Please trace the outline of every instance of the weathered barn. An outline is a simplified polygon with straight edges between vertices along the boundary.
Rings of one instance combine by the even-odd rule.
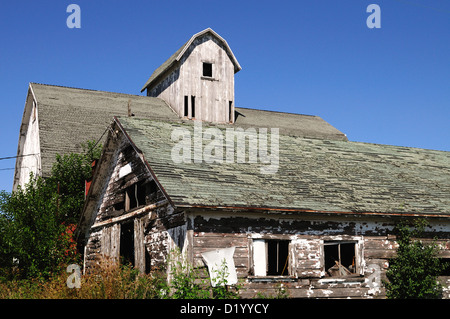
[[[395,255],[396,243],[393,228],[399,221],[422,217],[431,222],[427,232],[429,239],[437,237],[443,259],[450,258],[450,197],[450,156],[448,152],[343,141],[315,139],[285,135],[279,135],[279,166],[276,174],[261,174],[260,167],[268,163],[249,163],[249,148],[244,162],[173,161],[173,151],[179,142],[173,139],[173,132],[181,129],[194,135],[195,125],[188,122],[165,122],[127,118],[116,119],[96,171],[80,226],[80,242],[85,246],[85,266],[88,267],[102,255],[129,260],[143,272],[162,266],[173,248],[179,248],[196,268],[208,266],[201,254],[234,247],[233,260],[237,275],[244,283],[243,297],[253,297],[259,292],[273,294],[282,282],[291,297],[382,297],[384,292],[380,285],[390,258]],[[203,133],[215,128],[226,135],[226,125],[203,124]],[[236,144],[245,131],[234,130]],[[211,140],[203,141],[204,153]]]
[[[450,259],[450,152],[352,142],[341,132],[319,117],[235,107],[234,76],[241,68],[227,42],[210,28],[196,34],[155,71],[143,87],[148,96],[141,96],[30,83],[20,130],[14,187],[26,183],[30,172],[48,177],[56,153],[80,152],[80,144],[92,139],[101,141],[104,146],[102,156],[97,165],[77,232],[87,269],[103,255],[132,262],[143,273],[163,266],[172,248],[179,248],[194,266],[211,268],[213,260],[224,257],[231,269],[244,284],[242,295],[250,298],[259,292],[271,295],[282,283],[291,297],[382,297],[384,292],[380,285],[390,258],[395,254],[396,243],[392,228],[400,221],[421,217],[429,219],[428,238],[438,237],[442,259]]]
[[[225,40],[209,28],[196,34],[159,67],[153,73],[140,92],[147,90],[147,96],[159,97],[168,102],[179,116],[188,118],[213,122],[234,123],[234,76],[241,68],[232,51]]]

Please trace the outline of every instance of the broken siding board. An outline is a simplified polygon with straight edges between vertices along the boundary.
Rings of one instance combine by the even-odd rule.
[[[145,250],[144,235],[144,231],[143,222],[141,218],[135,218],[134,221],[134,240],[135,262],[135,268],[138,269],[140,273],[145,273]]]

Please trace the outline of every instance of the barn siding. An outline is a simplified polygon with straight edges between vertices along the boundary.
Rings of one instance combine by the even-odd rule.
[[[192,118],[191,109],[191,96],[195,96],[195,118],[204,121],[224,123],[231,121],[234,122],[234,118],[229,119],[229,102],[232,101],[232,110],[231,114],[234,114],[234,65],[227,53],[226,49],[220,41],[210,34],[206,34],[201,37],[195,39],[177,65],[171,68],[159,83],[155,87],[148,91],[148,96],[163,98],[180,117],[184,117],[184,97],[188,96],[189,111],[188,118]],[[203,62],[213,63],[213,74],[212,78],[202,77],[203,70],[202,65]]]
[[[242,297],[249,298],[262,294],[268,296],[277,294],[282,286],[290,297],[326,298],[373,298],[384,297],[384,290],[369,285],[368,282],[375,268],[381,269],[381,279],[385,279],[385,272],[389,265],[387,260],[395,256],[397,245],[392,232],[397,221],[390,218],[345,216],[283,213],[256,213],[252,211],[184,210],[174,209],[157,186],[152,194],[147,194],[144,206],[129,210],[124,209],[126,197],[124,191],[128,187],[142,181],[149,183],[153,181],[152,177],[132,148],[122,144],[113,156],[110,171],[85,248],[85,265],[87,269],[101,257],[106,255],[116,260],[120,257],[121,229],[123,223],[132,221],[134,226],[134,266],[142,272],[164,268],[172,251],[179,249],[184,257],[196,267],[203,269],[203,274],[207,277],[207,270],[201,254],[208,251],[222,248],[235,247],[234,260],[237,274],[243,285],[241,291]],[[268,239],[289,240],[289,276],[279,277],[268,276],[260,277],[254,275],[253,244],[254,239]],[[331,240],[344,240],[354,242],[357,250],[356,274],[345,278],[328,277],[325,272],[324,243]],[[429,239],[436,237],[442,249],[441,257],[450,258],[449,226],[438,220],[433,222],[427,232]],[[450,296],[449,277],[441,278],[445,285],[445,295]],[[129,173],[123,175],[124,169],[129,165],[131,169]]]
[[[385,290],[367,284],[369,280],[374,281],[372,275],[374,267],[381,270],[380,280],[386,280],[385,273],[389,265],[388,259],[395,256],[397,244],[391,233],[395,222],[384,219],[376,219],[353,221],[346,219],[331,219],[297,216],[258,216],[235,212],[232,217],[211,212],[189,214],[193,228],[193,243],[192,254],[194,267],[206,267],[201,257],[201,253],[218,248],[236,247],[234,258],[237,274],[243,283],[242,296],[250,298],[262,294],[267,296],[274,295],[279,291],[281,286],[288,291],[289,297],[334,298],[381,298],[385,296]],[[292,276],[283,278],[266,277],[260,278],[253,276],[252,265],[252,238],[291,239],[291,262]],[[357,242],[359,273],[355,276],[340,278],[325,276],[323,256],[323,240],[351,240]],[[449,256],[448,227],[435,222],[432,233],[442,238],[438,241],[442,249],[442,256]],[[445,283],[447,278],[440,278]]]

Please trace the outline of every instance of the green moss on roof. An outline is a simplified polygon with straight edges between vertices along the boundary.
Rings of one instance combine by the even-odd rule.
[[[279,137],[279,168],[276,174],[270,175],[261,174],[260,167],[267,164],[234,163],[210,164],[183,163],[177,164],[172,161],[171,151],[176,142],[171,140],[171,133],[178,127],[183,127],[193,132],[193,125],[131,118],[120,118],[119,121],[133,142],[141,151],[158,179],[174,203],[180,206],[230,206],[259,207],[341,212],[411,213],[432,214],[450,214],[450,152],[354,142],[314,139],[285,135]],[[203,130],[208,127],[203,122]]]

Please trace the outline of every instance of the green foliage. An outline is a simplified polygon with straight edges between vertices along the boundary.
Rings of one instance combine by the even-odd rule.
[[[228,271],[225,261],[217,272],[216,283],[216,287],[211,287],[207,272],[203,269],[194,268],[192,265],[184,260],[179,252],[171,252],[172,258],[168,260],[167,265],[170,275],[168,280],[161,287],[159,291],[159,297],[165,299],[239,299],[239,293],[238,295],[239,286],[231,287],[227,284]]]
[[[6,266],[11,266],[12,260],[11,256],[18,260],[18,267],[23,271],[22,275],[26,277],[49,276],[55,265],[57,265],[62,262],[58,249],[61,245],[59,239],[64,230],[63,226],[57,215],[55,214],[57,205],[57,195],[50,184],[45,182],[42,178],[31,176],[30,181],[24,188],[19,187],[17,191],[11,194],[4,192],[0,193],[1,201],[1,208],[4,220],[1,239],[2,245],[2,250],[1,255],[11,259],[6,261]]]
[[[82,144],[83,149],[83,153],[71,153],[62,156],[58,154],[56,156],[56,162],[53,164],[51,176],[46,183],[52,183],[58,194],[58,214],[67,224],[77,223],[84,203],[85,180],[89,179],[92,173],[92,161],[100,157],[101,150],[101,146],[95,146],[94,141],[88,141],[86,144]]]
[[[421,240],[412,238],[420,238],[424,231],[426,224],[424,220],[415,221],[412,228],[403,222],[396,227],[398,247],[396,258],[390,260],[390,265],[386,274],[389,282],[385,282],[387,298],[394,299],[419,299],[440,298],[442,294],[442,288],[437,280],[437,276],[442,272],[444,267],[437,257],[438,248],[435,242],[428,244],[424,244]]]
[[[30,182],[11,193],[0,191],[0,278],[11,279],[19,274],[23,278],[48,278],[54,273],[59,271],[64,264],[74,262],[74,243],[71,238],[73,229],[68,229],[70,225],[77,223],[84,204],[85,179],[90,176],[92,156],[99,156],[100,146],[94,147],[94,142],[88,142],[82,154],[57,155],[52,170],[51,176],[46,179],[30,175]]]
[[[193,267],[182,258],[179,251],[174,251],[169,255],[171,256],[167,262],[167,267],[169,270],[169,276],[168,281],[160,288],[159,297],[163,299],[208,299],[210,295],[209,291],[205,289],[207,283],[205,279],[202,279],[199,270]]]
[[[64,270],[50,277],[45,280],[33,278],[0,282],[0,299],[149,299],[158,297],[158,285],[161,281],[159,277],[152,275],[147,275],[139,274],[139,271],[128,265],[118,265],[107,259],[103,259],[92,269],[88,273],[81,276],[81,288],[67,288],[67,281],[68,273]]]
[[[212,287],[212,292],[214,299],[238,299],[239,297],[238,291],[240,287],[236,286],[234,290],[229,287],[227,279],[229,275],[228,266],[224,258],[222,262],[221,267],[216,272],[215,277],[213,280],[216,287]]]

